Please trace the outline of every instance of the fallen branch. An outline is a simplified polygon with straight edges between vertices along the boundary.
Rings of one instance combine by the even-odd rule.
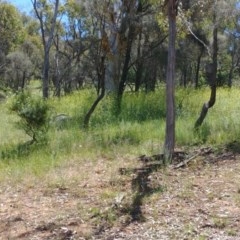
[[[176,169],[186,166],[189,162],[193,160],[198,156],[201,154],[198,154],[200,153],[196,154],[189,158],[184,160],[176,165],[173,166],[174,169]]]

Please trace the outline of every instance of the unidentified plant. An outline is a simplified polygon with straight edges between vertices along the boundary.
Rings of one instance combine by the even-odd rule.
[[[14,98],[10,108],[10,110],[16,113],[20,118],[20,119],[17,124],[19,128],[24,130],[26,134],[32,138],[30,142],[32,143],[37,142],[44,142],[47,138],[47,132],[49,124],[49,113],[50,107],[47,102],[47,101],[42,99],[39,97],[34,97],[29,93],[22,92],[22,93],[17,94]]]

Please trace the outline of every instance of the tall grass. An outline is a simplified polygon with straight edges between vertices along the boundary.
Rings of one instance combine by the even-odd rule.
[[[16,128],[16,124],[18,117],[13,114],[12,115],[8,109],[8,107],[7,103],[3,102],[0,102],[0,145],[8,144],[9,142],[16,143],[19,141],[23,141],[26,140],[26,136],[25,136],[24,132]]]
[[[56,98],[49,100],[52,107],[52,123],[49,132],[49,141],[47,145],[43,146],[37,145],[25,148],[24,143],[27,139],[23,132],[14,127],[16,117],[8,112],[7,107],[8,103],[0,103],[0,108],[1,112],[0,119],[1,128],[0,139],[0,176],[3,178],[16,176],[19,178],[26,176],[35,175],[40,176],[50,169],[55,167],[71,158],[76,158],[80,161],[92,161],[100,156],[105,155],[113,159],[117,156],[130,154],[137,156],[144,154],[155,154],[161,152],[165,133],[165,94],[163,88],[159,88],[153,93],[125,93],[122,103],[122,113],[118,116],[114,115],[114,99],[109,96],[104,98],[93,114],[90,123],[90,127],[87,131],[82,128],[82,124],[84,116],[94,100],[96,96],[94,90],[83,90],[61,98]],[[210,109],[201,129],[196,133],[193,128],[195,122],[199,115],[203,103],[208,101],[210,93],[209,88],[203,88],[199,90],[189,89],[177,89],[176,94],[176,146],[188,146],[204,144],[219,145],[240,139],[240,107],[238,98],[240,91],[238,88],[227,89],[222,88],[217,90],[217,97],[216,104]],[[68,116],[67,122],[60,127],[58,127],[54,124],[55,118],[58,114],[64,114]]]

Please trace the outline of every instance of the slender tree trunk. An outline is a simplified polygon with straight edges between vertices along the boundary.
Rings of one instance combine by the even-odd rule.
[[[142,36],[142,32],[140,32],[139,35],[138,39],[137,54],[136,70],[135,81],[135,92],[138,92],[139,91],[142,80],[143,66],[143,60],[141,54],[141,44]]]
[[[100,89],[101,89],[100,93],[97,98],[94,102],[93,104],[85,116],[83,124],[83,125],[86,130],[89,126],[89,122],[91,117],[93,113],[100,101],[104,98],[105,94],[105,67],[104,65],[105,57],[103,57],[101,58],[100,69],[98,75],[99,83],[100,81]]]
[[[182,72],[180,83],[180,86],[183,86],[185,88],[187,84],[187,72],[188,74],[187,70],[187,66],[184,66]]]
[[[54,57],[55,61],[55,79],[54,83],[55,87],[55,95],[58,97],[60,97],[61,93],[60,75],[59,60],[59,38],[57,34],[56,43],[56,52]]]
[[[143,68],[143,60],[139,59],[141,60],[137,60],[136,69],[137,67],[136,71],[135,80],[135,92],[138,92],[140,88],[142,82]]]
[[[129,63],[131,58],[131,53],[133,38],[134,27],[132,26],[130,26],[129,31],[127,44],[126,51],[125,59],[122,72],[121,79],[120,79],[118,91],[117,96],[117,101],[116,106],[117,114],[120,114],[121,110],[121,104],[122,98],[125,88],[125,84],[126,84],[129,67]]]
[[[228,87],[231,88],[232,87],[232,83],[233,73],[234,67],[231,67],[229,72],[228,81]]]
[[[48,98],[49,96],[49,54],[46,50],[45,53],[44,58],[43,69],[42,86],[43,98]]]
[[[228,87],[231,88],[232,86],[232,82],[234,67],[234,53],[232,53],[231,56],[231,66],[229,71],[228,80]]]
[[[214,20],[213,39],[213,48],[212,63],[208,65],[207,74],[208,81],[210,82],[211,92],[210,98],[208,102],[203,104],[203,106],[199,117],[195,123],[195,129],[198,129],[202,124],[204,120],[207,115],[209,109],[214,106],[216,99],[217,78],[217,66],[218,46],[218,42],[217,38],[218,34],[218,30],[216,25],[216,21],[215,20],[216,16],[214,14]]]
[[[24,71],[23,73],[21,86],[21,90],[23,90],[25,86],[26,80],[26,72]]]
[[[59,1],[61,0],[55,0],[55,2],[53,16],[50,20],[50,28],[48,31],[45,25],[46,23],[43,14],[43,10],[38,8],[38,3],[40,3],[36,0],[32,0],[33,7],[38,19],[39,19],[41,32],[43,45],[44,47],[44,61],[43,65],[42,82],[43,82],[42,86],[43,98],[48,98],[49,96],[49,71],[50,63],[49,59],[50,51],[52,44],[54,36],[55,28],[57,20],[58,11],[59,7]]]
[[[204,50],[203,46],[201,49],[201,51],[197,59],[196,73],[195,80],[195,88],[198,88],[199,86],[199,74],[201,62],[201,60]]]
[[[168,55],[167,73],[166,82],[166,104],[167,108],[166,117],[166,131],[164,149],[164,157],[165,161],[170,162],[172,161],[173,153],[174,153],[175,141],[175,63],[176,59],[175,58],[176,52],[175,48],[176,32],[176,25],[177,5],[177,1],[175,0],[169,0],[168,3],[168,10],[169,32]]]

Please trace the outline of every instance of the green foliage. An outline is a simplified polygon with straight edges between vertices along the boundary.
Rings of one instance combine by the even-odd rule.
[[[219,71],[217,75],[217,82],[218,86],[227,86],[228,83],[229,73],[228,71]]]
[[[122,124],[122,122],[128,123],[129,122],[138,122],[140,123],[146,121],[160,119],[164,119],[166,110],[165,105],[165,95],[164,90],[165,89],[161,88],[154,92],[147,93],[143,92],[135,93],[130,92],[126,92],[122,101],[121,108],[121,112],[117,117],[115,113],[116,112],[115,107],[115,100],[114,96],[106,96],[101,102],[93,114],[90,123],[90,127],[98,127],[103,126],[107,124],[115,125]],[[84,114],[88,111],[89,102],[87,105],[83,106],[80,111]],[[90,99],[93,101],[93,98]]]
[[[199,143],[205,144],[207,142],[208,138],[211,133],[211,129],[209,125],[205,123],[198,129],[194,131],[197,131],[195,132],[197,135]]]
[[[19,159],[28,155],[29,155],[31,149],[29,144],[21,144],[13,145],[15,144],[11,144],[4,146],[1,148],[0,157],[1,159],[7,161],[8,163],[11,158],[11,160],[15,159]]]
[[[25,133],[31,137],[33,142],[44,142],[46,139],[49,120],[49,112],[50,108],[47,102],[39,98],[31,96],[29,93],[21,93],[17,95],[16,95],[11,105],[10,110],[16,113],[20,118],[19,123],[18,121],[18,126],[25,131]]]
[[[0,34],[1,50],[6,54],[18,44],[22,42],[25,36],[24,30],[23,29],[23,25],[21,21],[21,17],[20,14],[16,8],[12,5],[8,3],[4,2],[0,2]]]
[[[5,82],[6,86],[16,91],[19,89],[23,89],[27,84],[30,79],[31,75],[32,75],[33,67],[32,63],[27,55],[20,51],[16,51],[7,55],[7,63],[5,69]]]
[[[142,133],[143,132],[138,130],[140,130],[140,126],[138,123],[132,124],[128,122],[122,122],[117,125],[112,125],[104,135],[102,131],[98,131],[94,134],[96,139],[103,147],[107,148],[111,145],[112,146],[117,146],[126,144],[133,145],[138,145],[141,141]]]
[[[129,121],[136,121],[140,122],[148,120],[159,119],[164,118],[165,116],[166,109],[165,104],[165,93],[163,88],[159,88],[154,94],[154,92],[146,93],[143,92],[136,94],[131,93],[127,94],[123,101],[122,106],[122,108],[121,119]]]

